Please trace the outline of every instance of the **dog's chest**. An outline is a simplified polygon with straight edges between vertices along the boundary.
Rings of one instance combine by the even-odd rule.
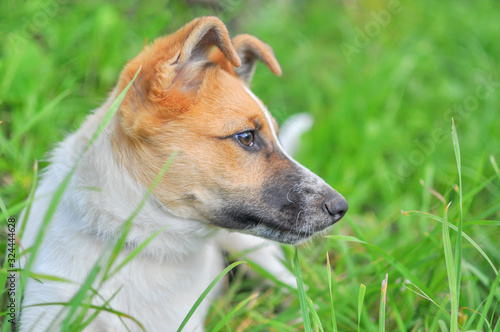
[[[174,330],[181,324],[182,320],[203,291],[218,274],[221,270],[223,262],[221,252],[215,244],[208,244],[196,254],[181,263],[160,263],[155,261],[141,260],[139,256],[127,266],[101,290],[104,298],[108,298],[119,289],[121,289],[110,305],[116,310],[126,312],[134,317],[141,317],[141,322],[148,331],[167,331],[165,327],[170,327]],[[186,330],[193,331],[202,330],[203,320],[207,312],[209,303],[216,297],[220,290],[219,285],[209,295],[211,300],[203,302],[190,321],[190,325]],[[106,325],[109,330],[118,330],[124,325],[113,314],[100,316],[99,320],[94,323],[99,326]],[[126,325],[132,330],[138,326],[130,322]]]

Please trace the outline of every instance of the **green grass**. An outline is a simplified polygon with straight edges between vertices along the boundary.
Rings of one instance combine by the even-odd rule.
[[[298,160],[325,179],[349,200],[349,212],[327,237],[318,238],[297,251],[285,247],[290,261],[296,256],[306,291],[298,293],[262,286],[261,280],[249,279],[237,269],[225,294],[213,304],[207,320],[207,331],[303,331],[303,321],[313,330],[359,331],[436,331],[471,330],[500,331],[500,251],[497,246],[500,240],[500,90],[499,59],[500,4],[493,1],[420,1],[404,2],[362,1],[266,2],[220,1],[220,7],[188,6],[185,2],[125,1],[104,3],[91,1],[21,1],[0,1],[0,196],[3,215],[19,217],[38,174],[46,165],[44,159],[48,150],[81,124],[86,114],[104,101],[127,60],[135,56],[146,42],[174,30],[198,15],[219,14],[228,25],[231,34],[252,33],[272,46],[283,69],[283,77],[274,77],[263,65],[258,66],[252,88],[280,122],[293,113],[309,112],[317,119],[312,130],[305,135]],[[1,231],[0,252],[5,253],[7,235]],[[68,323],[86,324],[84,318],[76,315]],[[1,312],[5,313],[7,297],[4,289]],[[386,292],[379,288],[388,273]],[[0,283],[7,277],[4,269],[0,275]],[[452,116],[456,125],[452,135]]]

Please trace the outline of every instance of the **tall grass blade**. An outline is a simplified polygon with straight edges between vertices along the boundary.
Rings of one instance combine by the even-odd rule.
[[[38,183],[38,162],[36,159],[33,166],[33,181],[28,199],[21,226],[20,225],[19,231],[17,235],[20,238],[22,238],[31,209],[32,204],[34,200],[34,197]]]
[[[225,315],[223,319],[220,320],[217,324],[211,331],[212,332],[217,332],[221,330],[237,312],[241,310],[241,308],[245,306],[251,301],[257,298],[259,295],[258,293],[254,293],[250,295],[250,296],[239,303],[227,314]]]
[[[469,236],[464,232],[462,232],[462,236],[482,255],[492,268],[496,276],[498,273],[498,271],[492,261],[489,257],[479,245]],[[435,215],[429,213],[417,211],[406,211],[408,212],[403,212],[403,214],[408,215],[414,215],[425,216],[429,218],[437,221],[443,224],[444,224],[444,218],[439,217]],[[448,223],[448,227],[457,232],[458,228],[452,224]]]
[[[447,332],[449,331],[447,325],[446,327],[446,323],[444,321],[440,320],[439,321],[438,323],[440,327],[442,332]]]
[[[461,273],[462,251],[462,238],[463,216],[463,201],[462,182],[461,163],[461,159],[459,142],[455,125],[453,118],[452,121],[452,138],[455,156],[457,165],[459,180],[459,212],[457,232],[458,234],[456,241],[455,250],[455,267],[457,300],[461,299],[460,298]]]
[[[497,320],[495,327],[493,331],[494,332],[500,332],[500,316]]]
[[[488,312],[494,299],[497,292],[497,289],[500,283],[500,274],[497,274],[497,275],[493,283],[492,283],[490,291],[483,308],[482,311],[481,316],[476,328],[477,331],[481,331],[486,319],[488,316]],[[499,319],[499,324],[500,322],[500,317]]]
[[[304,327],[305,332],[311,332],[311,324],[308,307],[307,300],[307,296],[305,292],[302,275],[299,263],[298,250],[295,246],[294,256],[292,261],[292,265],[293,271],[296,277],[297,285],[297,289],[299,297],[299,302],[302,314]]]
[[[76,314],[78,309],[81,307],[84,300],[88,291],[92,286],[92,284],[100,270],[100,264],[96,263],[85,281],[78,291],[68,304],[70,310],[62,324],[61,331],[67,331],[72,323],[72,317]],[[86,312],[90,306],[90,302],[83,306],[83,312]]]
[[[5,204],[1,198],[0,199],[0,209],[4,215],[4,216],[6,223],[9,218],[9,214],[5,205]]]
[[[113,274],[119,270],[123,265],[118,268],[112,273],[110,273],[113,264],[116,260],[126,242],[126,238],[132,226],[132,223],[134,219],[138,214],[144,205],[151,194],[162,178],[173,161],[177,154],[176,150],[175,152],[171,154],[162,168],[153,181],[148,190],[136,208],[131,215],[125,222],[120,237],[114,246],[107,264],[104,275],[102,281],[103,282],[110,278]],[[150,237],[145,241],[147,243],[143,243],[138,247],[144,248],[146,244],[150,242],[154,238]],[[137,250],[134,250],[132,254],[135,255],[139,253]],[[152,235],[156,237],[161,231],[161,230]]]
[[[15,135],[10,139],[9,144],[11,145],[21,139],[25,133],[29,131],[36,123],[42,121],[45,117],[46,119],[51,112],[59,111],[56,107],[62,100],[70,94],[70,90],[69,89],[62,92],[43,107],[30,118],[27,122],[23,124],[23,127],[17,130]]]
[[[449,313],[445,310],[443,309],[443,305],[440,305],[429,296],[417,286],[409,281],[404,281],[403,283],[403,287],[408,290],[425,299],[429,301],[439,308],[440,310],[449,315]],[[417,290],[411,288],[407,286],[410,285],[414,286]]]
[[[100,306],[97,306],[91,304],[87,306],[91,309],[99,310],[111,313],[121,318],[123,317],[129,319],[133,321],[139,326],[141,330],[145,331],[145,329],[143,325],[137,320],[133,317],[123,312]],[[49,303],[44,303],[29,305],[28,305],[24,307],[46,306],[66,306],[70,305],[66,302],[51,302]],[[61,328],[61,331],[68,331],[66,330],[62,330]]]
[[[379,312],[379,330],[380,332],[384,332],[385,330],[385,326],[386,306],[387,293],[388,279],[388,274],[386,274],[385,278],[382,282],[381,287],[381,294]]]
[[[116,290],[116,291],[110,298],[106,300],[95,291],[93,290],[94,295],[98,295],[104,302],[100,307],[100,308],[94,311],[91,316],[85,315],[81,315],[80,317],[80,321],[75,324],[78,328],[78,330],[84,330],[99,314],[103,309],[108,307],[112,299],[121,291],[122,287],[121,287]],[[126,324],[123,320],[122,317],[118,317],[123,324],[126,328]],[[139,324],[143,331],[145,329]]]
[[[432,298],[436,297],[432,291],[417,277],[407,268],[395,258],[381,248],[377,246],[367,242],[361,240],[357,238],[352,236],[336,235],[329,235],[325,237],[336,240],[343,241],[360,243],[368,247],[384,258],[388,263],[394,267],[397,271],[401,273],[404,278],[409,280],[416,285]]]
[[[442,300],[441,304],[433,303],[441,310],[437,312],[433,320],[430,325],[429,331],[437,331],[437,328],[441,319],[442,314],[446,314],[448,318],[449,316],[450,318],[450,313],[443,309],[447,304],[449,300],[449,297],[444,297],[443,302]]]
[[[166,229],[166,227],[163,227],[149,237],[143,242],[131,251],[123,261],[116,268],[111,274],[115,274],[116,273],[127,264],[141,252],[150,242]]]
[[[331,318],[332,320],[332,331],[334,332],[338,332],[337,324],[335,314],[334,301],[334,297],[332,283],[332,278],[331,267],[329,258],[329,254],[328,253],[326,254],[327,260],[327,273],[329,289],[330,297]]]
[[[499,168],[497,163],[496,160],[492,154],[490,157],[490,161],[494,170],[495,170],[495,172],[499,179],[500,179],[500,168]]]
[[[311,313],[314,330],[315,331],[320,332],[324,332],[324,331],[321,320],[319,317],[318,312],[317,314],[315,307],[314,309],[314,304],[312,300],[308,297],[307,298],[307,302],[309,309],[310,313]]]
[[[454,263],[451,243],[449,231],[448,226],[448,210],[451,203],[446,207],[442,227],[442,235],[446,268],[448,279],[450,293],[451,303],[451,310],[450,331],[457,332],[458,328],[458,306],[457,287],[456,272]]]
[[[475,225],[490,226],[500,226],[500,221],[494,220],[473,220],[471,221],[464,222],[465,226]]]
[[[358,297],[358,314],[357,331],[360,332],[361,318],[361,317],[363,306],[364,299],[366,291],[366,287],[364,284],[360,284],[360,287]]]
[[[237,266],[246,262],[242,261],[238,261],[233,263],[224,269],[211,283],[205,290],[197,300],[188,313],[182,322],[177,331],[178,332],[182,331],[185,326],[196,310],[209,293],[220,280],[230,271]]]

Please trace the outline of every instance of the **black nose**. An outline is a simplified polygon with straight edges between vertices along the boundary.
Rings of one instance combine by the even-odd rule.
[[[338,221],[344,216],[348,209],[348,203],[343,197],[339,195],[334,196],[326,199],[323,203],[322,207],[325,212],[329,214],[332,218],[332,224]]]

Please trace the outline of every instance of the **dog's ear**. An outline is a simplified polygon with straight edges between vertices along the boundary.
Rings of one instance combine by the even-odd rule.
[[[257,38],[247,34],[242,34],[233,38],[233,44],[241,60],[241,66],[234,68],[235,74],[243,80],[248,85],[252,79],[254,73],[257,59],[264,62],[271,72],[281,77],[282,71],[271,47]]]
[[[228,31],[222,21],[216,17],[203,17],[194,20],[189,24],[185,26],[184,30],[187,34],[180,53],[179,56],[178,62],[183,64],[192,63],[199,61],[206,61],[208,58],[208,54],[212,47],[212,46],[216,46],[234,66],[239,67],[240,65],[240,59],[231,42]],[[184,39],[182,35],[184,35],[181,32],[181,39]]]
[[[215,47],[233,67],[239,67],[241,63],[240,59],[232,43],[227,30],[222,21],[216,17],[207,16],[195,19],[174,33],[170,35],[156,39],[152,45],[146,46],[142,52],[128,63],[122,72],[118,86],[118,91],[122,91],[141,67],[140,73],[124,100],[119,112],[124,127],[133,131],[138,128],[154,115],[166,118],[190,108],[195,99],[199,88],[203,82],[205,70],[210,64],[209,55]]]
[[[200,77],[204,68],[209,61],[208,56],[214,46],[218,48],[228,61],[235,67],[239,67],[241,63],[240,59],[233,46],[226,28],[222,21],[216,17],[201,17],[189,23],[172,35],[161,38],[155,41],[154,45],[155,53],[163,54],[169,53],[171,57],[163,58],[161,62],[156,65],[157,75],[155,84],[156,88],[159,92],[167,90],[174,83],[184,91],[195,90],[201,83],[202,77]]]
[[[173,34],[156,39],[152,45],[148,46],[135,58],[129,62],[122,73],[119,88],[123,89],[140,67],[142,67],[140,75],[134,84],[135,90],[139,89],[149,97],[163,98],[166,91],[172,88],[180,88],[186,91],[196,86],[195,81],[200,78],[200,74],[209,62],[209,54],[215,46],[233,66],[239,67],[241,63],[239,56],[233,46],[226,28],[222,21],[216,17],[207,16],[196,19],[187,24]],[[182,87],[183,82],[186,86]]]

